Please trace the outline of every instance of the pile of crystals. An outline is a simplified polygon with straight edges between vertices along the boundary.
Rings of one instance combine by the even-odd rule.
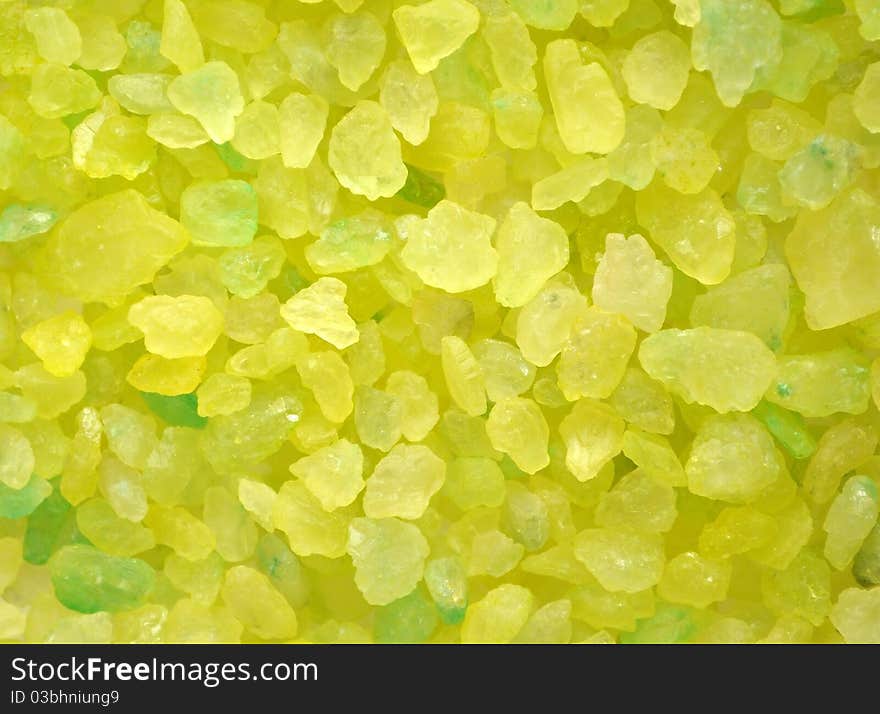
[[[437,643],[880,642],[880,454],[880,64],[880,0],[3,0],[0,4],[0,640],[10,642],[433,642]]]

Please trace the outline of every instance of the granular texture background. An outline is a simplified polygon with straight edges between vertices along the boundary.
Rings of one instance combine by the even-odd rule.
[[[415,5],[389,0],[5,0],[0,3],[0,640],[11,642],[880,642],[880,529],[878,519],[880,361],[880,1],[871,0],[432,0]]]

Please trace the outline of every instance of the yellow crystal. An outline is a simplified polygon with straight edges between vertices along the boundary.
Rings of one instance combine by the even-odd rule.
[[[347,288],[345,284],[336,278],[322,277],[309,286],[299,291],[281,307],[281,317],[295,330],[316,335],[339,349],[347,347],[358,341],[359,335],[355,323],[349,315],[345,299]]]
[[[381,197],[390,197],[402,188],[406,180],[407,170],[402,160],[400,143],[393,130],[389,117],[381,105],[373,101],[364,100],[357,103],[334,127],[330,135],[328,163],[342,186],[373,201]]]
[[[22,340],[40,359],[46,371],[58,377],[66,377],[77,371],[82,364],[92,344],[92,333],[85,321],[78,313],[66,312],[43,321],[31,327],[22,334]]]
[[[426,217],[410,227],[406,243],[401,253],[401,258],[407,267],[414,271],[426,284],[454,293],[473,289],[485,284],[497,273],[498,255],[490,243],[497,223],[493,218],[466,209],[450,201],[443,200],[431,209]]]
[[[772,353],[756,336],[746,332],[703,327],[686,330],[668,329],[656,333],[643,340],[639,350],[639,360],[648,375],[661,382],[687,402],[695,402],[709,406],[719,412],[751,410],[757,405],[775,375],[776,361]],[[735,382],[729,379],[735,374]]]
[[[131,188],[109,194],[83,205],[69,215],[47,241],[40,256],[42,272],[64,290],[84,301],[100,301],[110,304],[119,302],[136,287],[152,280],[159,269],[186,246],[189,236],[177,221],[151,207],[142,194]],[[83,254],[91,255],[91,260],[83,261],[77,257]]]
[[[425,445],[398,445],[379,461],[367,481],[363,501],[364,513],[372,519],[394,517],[410,520],[420,518],[427,508],[432,497],[442,486],[445,478],[446,464]]]
[[[131,306],[128,313],[129,322],[143,332],[146,347],[151,353],[170,359],[202,356],[208,352],[222,332],[223,316],[210,299],[202,296],[184,295],[176,297],[159,295],[147,297]]]
[[[561,138],[567,149],[576,155],[587,152],[605,154],[617,147],[624,137],[625,123],[623,106],[604,68],[597,62],[583,63],[575,40],[559,39],[549,42],[546,48],[543,63],[547,86]]]
[[[340,440],[296,461],[290,467],[291,473],[299,478],[309,491],[320,501],[323,508],[329,512],[341,507],[350,505],[364,488],[365,484],[363,477],[364,459],[360,446],[345,439]]]
[[[557,223],[541,217],[524,203],[520,202],[513,205],[498,229],[495,239],[495,246],[498,256],[497,271],[492,281],[496,297],[500,304],[511,307],[519,307],[531,300],[547,280],[565,267],[569,258],[568,239],[563,229]]]
[[[220,61],[210,61],[175,78],[168,87],[168,98],[177,110],[198,120],[213,142],[222,143],[231,140],[235,133],[235,118],[244,110],[244,102],[241,92],[238,77],[227,63]]]
[[[507,643],[512,641],[527,622],[534,603],[534,597],[528,589],[518,585],[504,584],[490,591],[480,600],[469,607],[462,625],[462,643],[473,644],[498,643]]]
[[[478,29],[480,14],[476,7],[464,0],[430,0],[418,6],[404,5],[393,11],[392,16],[403,44],[416,70],[421,74],[425,74],[435,69],[441,60],[454,52]]]

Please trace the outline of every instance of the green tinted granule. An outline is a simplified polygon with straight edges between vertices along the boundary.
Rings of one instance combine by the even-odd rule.
[[[417,588],[412,593],[377,610],[374,623],[374,634],[376,643],[397,644],[417,644],[427,641],[438,625],[438,614],[433,603]]]
[[[112,612],[132,609],[140,605],[155,583],[155,571],[142,560],[131,558],[120,558],[107,555],[88,545],[72,545],[60,549],[50,560],[49,567],[56,595],[61,603],[73,610],[86,613],[105,611]]]
[[[196,394],[186,394],[174,396],[169,396],[153,393],[141,392],[141,397],[150,410],[170,425],[202,429],[209,420],[198,413],[198,402]]]
[[[46,206],[12,204],[5,207],[0,215],[0,242],[17,242],[47,232],[58,220],[57,212]]]
[[[0,517],[8,519],[16,519],[30,516],[52,492],[52,488],[47,482],[36,475],[32,475],[30,479],[24,487],[17,489],[10,488],[4,484],[0,484]]]
[[[58,547],[75,541],[80,537],[76,528],[75,512],[71,512],[71,505],[62,495],[56,484],[52,485],[52,491],[34,510],[29,516],[23,542],[24,561],[38,565],[45,564],[51,555]]]
[[[445,190],[442,184],[424,172],[413,166],[407,164],[407,178],[403,187],[399,190],[397,195],[409,202],[423,207],[432,208],[445,197]]]
[[[0,3],[0,453],[0,633],[1,642],[810,642],[880,642],[878,472],[880,206],[873,175],[880,164],[880,63],[870,56],[880,32],[880,5],[872,0],[673,0],[485,0],[261,2],[254,0],[26,3]]]

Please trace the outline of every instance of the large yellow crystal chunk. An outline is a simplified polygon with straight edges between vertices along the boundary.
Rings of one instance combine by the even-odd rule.
[[[431,118],[437,113],[439,102],[437,91],[430,75],[417,73],[410,62],[402,59],[390,63],[381,78],[379,100],[386,111],[393,126],[404,138],[407,142],[414,146],[421,144],[428,137]]]
[[[171,359],[206,355],[223,331],[223,316],[210,299],[202,296],[184,295],[173,297],[165,295],[148,296],[130,307],[128,314],[128,321],[144,333],[145,344],[149,352]]]
[[[265,575],[250,567],[239,564],[227,571],[221,591],[222,598],[235,618],[254,634],[264,639],[286,639],[294,637],[297,631],[297,620],[295,612],[286,599],[273,585]]]
[[[425,74],[435,69],[441,60],[456,51],[470,35],[477,31],[480,20],[480,13],[472,4],[463,0],[430,0],[420,5],[404,5],[393,11],[392,16],[403,44],[416,70],[421,74]]]
[[[380,461],[367,481],[363,501],[364,513],[371,518],[395,517],[410,520],[421,518],[433,496],[440,489],[445,479],[446,465],[428,446],[400,444],[396,446]]]
[[[161,39],[159,50],[161,54],[173,62],[183,74],[196,69],[204,63],[204,55],[201,40],[186,5],[180,0],[163,0],[164,14]]]
[[[497,273],[498,255],[490,243],[497,222],[492,218],[466,209],[451,201],[443,200],[430,210],[426,218],[415,223],[410,227],[406,243],[401,254],[402,261],[427,284],[454,293],[473,289],[485,284]]]
[[[528,589],[519,585],[503,584],[490,591],[480,600],[469,607],[462,625],[461,641],[468,644],[507,643],[513,640],[526,623],[533,607],[534,597]]]
[[[182,507],[168,508],[153,504],[143,523],[152,530],[158,543],[168,546],[184,558],[191,561],[197,561],[206,558],[214,549],[216,542],[214,534],[204,523]]]
[[[341,423],[350,415],[354,407],[353,402],[354,387],[348,366],[337,353],[330,351],[318,351],[304,356],[296,361],[296,368],[305,387],[311,390],[323,415],[332,422]]]
[[[140,391],[157,393],[169,396],[187,394],[195,390],[202,380],[207,367],[205,356],[169,359],[147,352],[136,361],[126,376],[126,381]]]
[[[29,482],[35,465],[35,458],[33,450],[29,441],[21,431],[5,424],[0,424],[0,483],[11,489],[20,490]]]
[[[244,110],[244,103],[237,75],[224,61],[211,61],[174,79],[168,87],[168,97],[172,104],[181,112],[197,119],[214,143],[223,143],[231,140],[235,133],[235,118]]]
[[[584,156],[574,161],[562,169],[543,178],[535,183],[532,189],[532,205],[535,210],[544,211],[556,209],[568,202],[581,202],[588,196],[592,189],[605,182],[609,175],[608,163],[605,157]]]
[[[782,458],[776,449],[772,438],[759,421],[750,415],[743,414],[715,415],[706,420],[696,435],[686,467],[689,491],[708,498],[738,503],[744,503],[754,500],[778,478],[780,471]]]
[[[305,556],[316,554],[331,558],[338,558],[345,553],[350,514],[342,509],[335,510],[331,513],[325,510],[318,499],[311,493],[302,481],[291,480],[283,484],[274,503],[272,519],[275,527],[286,533],[292,551],[298,555]]]
[[[768,400],[809,417],[823,417],[838,413],[860,414],[867,410],[870,399],[869,363],[863,355],[847,346],[824,352],[781,356],[778,361],[778,369],[775,379],[766,396]]]
[[[320,501],[323,508],[329,512],[351,504],[363,489],[365,484],[363,477],[364,460],[362,450],[360,446],[345,439],[340,440],[296,461],[290,467],[290,471],[302,481],[312,494]]]
[[[759,337],[774,351],[780,348],[788,325],[791,309],[790,303],[791,277],[786,267],[781,264],[766,264],[744,271],[730,278],[720,285],[711,288],[705,293],[696,297],[691,307],[690,320],[693,326],[703,325],[716,328],[748,331]]]
[[[355,567],[355,582],[367,602],[376,605],[385,605],[411,592],[423,576],[425,560],[429,553],[429,546],[423,534],[415,525],[393,518],[374,519],[368,518],[354,518],[350,524],[347,548]]]
[[[636,213],[640,224],[646,228],[651,239],[665,251],[679,270],[707,285],[720,283],[729,275],[736,244],[736,226],[733,218],[724,206],[719,196],[711,188],[696,194],[683,194],[656,180],[651,186],[636,195]]]
[[[652,478],[661,483],[673,486],[681,486],[686,485],[686,478],[684,470],[678,457],[667,439],[662,436],[630,427],[624,435],[622,450],[625,456],[642,469]]]
[[[523,355],[528,361],[537,366],[548,366],[565,345],[576,321],[584,312],[587,306],[587,300],[578,290],[569,274],[563,273],[547,282],[541,290],[519,312],[516,325],[516,342]]]
[[[537,61],[537,51],[525,23],[516,12],[505,12],[501,11],[485,16],[483,20],[482,36],[489,47],[493,67],[503,87],[510,90],[531,91],[537,88],[534,67]]]
[[[347,288],[343,282],[335,278],[323,277],[297,293],[281,306],[281,317],[293,328],[305,333],[314,334],[340,349],[347,347],[358,341],[359,337],[356,324],[349,315],[345,299]]]
[[[622,74],[630,96],[634,102],[646,104],[661,110],[669,110],[677,104],[686,86],[691,63],[690,55],[687,45],[677,36],[666,30],[641,37],[624,59]],[[662,73],[657,71],[657,67],[663,67]]]
[[[82,48],[82,40],[79,29],[63,9],[52,7],[38,7],[27,10],[24,15],[25,25],[35,38],[38,52],[47,61],[67,65],[74,63],[80,55]]]
[[[485,381],[481,367],[468,346],[462,339],[454,335],[449,335],[441,339],[441,362],[448,390],[456,404],[469,415],[477,416],[486,412],[486,404]]]
[[[854,94],[853,103],[853,110],[860,123],[869,131],[873,133],[880,133],[880,62],[875,62],[867,67],[864,75]]]
[[[731,579],[732,569],[729,562],[709,560],[694,552],[684,552],[671,559],[667,564],[661,581],[658,586],[658,593],[666,600],[704,609],[712,603],[721,601],[726,598]]]
[[[82,42],[82,50],[76,63],[82,68],[88,70],[108,71],[119,67],[126,53],[127,47],[125,39],[119,31],[113,19],[107,15],[95,13],[84,13],[76,15],[76,23],[79,29]]]
[[[152,280],[159,268],[186,246],[189,236],[178,222],[150,206],[142,194],[131,188],[107,195],[85,204],[70,214],[50,236],[43,249],[40,261],[42,272],[63,290],[87,302],[97,301],[113,304],[119,302],[136,287]]]
[[[646,533],[664,533],[672,528],[678,514],[676,508],[676,493],[672,486],[658,482],[640,468],[627,474],[616,483],[612,490],[602,495],[595,512],[595,520],[598,525],[610,528],[624,528]]]
[[[324,26],[324,34],[326,39],[325,52],[329,63],[337,69],[340,81],[346,87],[354,91],[358,90],[370,77],[382,61],[386,47],[386,40],[384,28],[374,14],[365,11],[333,16]]]
[[[281,148],[280,141],[280,125],[278,108],[273,104],[260,100],[256,100],[247,105],[241,114],[237,117],[235,135],[231,142],[232,146],[245,157],[256,160],[266,159],[279,153]]]
[[[612,394],[609,401],[616,411],[628,422],[647,432],[658,434],[671,434],[675,426],[675,414],[672,398],[661,383],[649,377],[639,368],[628,368],[618,386]]]
[[[821,504],[827,503],[835,496],[841,480],[846,473],[855,469],[869,459],[876,449],[878,441],[878,433],[873,425],[860,422],[854,419],[845,419],[828,428],[822,436],[803,476],[803,487],[806,494],[814,503]]]
[[[769,349],[755,334],[739,331],[699,327],[688,330],[667,329],[650,335],[642,343],[639,350],[639,361],[647,374],[662,383],[689,403],[695,402],[709,406],[719,412],[738,411],[749,411],[756,406],[774,378],[776,370],[776,359]]]
[[[609,405],[589,399],[580,399],[574,406],[570,412],[560,423],[559,432],[566,447],[565,464],[578,481],[587,481],[596,477],[604,466],[621,451],[625,429],[625,423]]]
[[[47,118],[58,118],[84,111],[97,105],[101,99],[101,93],[92,77],[82,70],[71,69],[61,64],[46,63],[38,66],[31,77],[31,88],[28,101],[38,115]]]
[[[593,283],[592,296],[594,303],[605,311],[623,314],[638,328],[647,332],[654,332],[660,329],[666,317],[666,307],[672,292],[672,270],[656,258],[648,242],[638,233],[627,238],[621,234],[608,234],[605,243],[605,251],[598,263]]]
[[[278,105],[278,115],[280,138],[280,147],[283,164],[289,168],[305,168],[312,162],[319,143],[323,137],[329,110],[329,106],[324,98],[318,95],[307,95],[297,92],[292,92]]]
[[[388,115],[379,103],[362,99],[332,129],[329,145],[328,162],[340,183],[354,193],[365,196],[372,201],[382,197],[391,197],[404,186],[407,176],[407,170],[402,159],[400,142],[395,133]]]
[[[880,310],[880,284],[876,279],[880,266],[880,245],[876,239],[880,218],[880,205],[867,191],[857,188],[838,197],[827,207],[816,212],[802,211],[785,243],[785,252],[795,278],[806,299],[804,314],[808,326],[814,330],[821,330],[847,323]],[[838,240],[845,234],[846,241]]]
[[[831,610],[830,617],[831,621],[849,644],[880,644],[880,587],[874,587],[867,590],[862,590],[858,588],[849,588],[841,592],[837,601]]]
[[[207,417],[234,413],[246,407],[250,403],[252,395],[252,389],[250,381],[244,377],[218,372],[211,375],[199,388],[197,394],[199,415]]]
[[[92,336],[90,328],[78,313],[67,311],[34,325],[23,333],[21,339],[41,360],[46,371],[53,375],[60,377],[70,376],[80,368],[92,344]]]
[[[777,531],[775,519],[751,506],[724,508],[713,521],[705,525],[699,536],[699,551],[709,559],[719,559],[743,553],[765,546],[772,541]]]
[[[862,544],[876,524],[878,516],[878,496],[876,482],[865,476],[854,476],[845,483],[840,493],[831,504],[823,524],[823,529],[827,534],[824,550],[825,559],[837,570],[844,570],[849,567]]]
[[[520,307],[534,297],[547,280],[565,267],[569,259],[569,249],[568,238],[564,230],[559,224],[540,216],[525,203],[520,202],[513,205],[498,229],[495,241],[498,258],[497,274],[493,277],[493,285],[498,302],[507,307]]]
[[[544,59],[544,71],[560,137],[566,148],[571,152],[577,154],[588,152],[606,154],[618,146],[623,139],[625,131],[625,116],[623,106],[605,70],[598,62],[583,63],[576,42],[571,39],[558,39],[550,42],[546,47]]]
[[[641,533],[625,529],[592,528],[579,532],[574,541],[574,553],[576,558],[583,563],[605,589],[611,592],[635,593],[650,588],[659,582],[663,574],[664,562],[663,541],[658,535]]]
[[[537,404],[532,400],[519,397],[512,397],[500,401],[493,407],[486,424],[486,431],[494,448],[509,455],[519,468],[528,473],[535,473],[549,465],[548,445],[549,439],[549,428],[545,418]]]
[[[439,418],[438,397],[429,387],[428,383],[422,376],[407,370],[393,372],[387,379],[385,391],[399,400],[401,411],[401,432],[406,439],[413,442],[421,441],[433,429]]]
[[[581,397],[606,399],[620,382],[636,343],[636,329],[624,318],[590,306],[574,324],[571,334],[562,351],[556,366],[559,387],[567,400],[575,401]]]

